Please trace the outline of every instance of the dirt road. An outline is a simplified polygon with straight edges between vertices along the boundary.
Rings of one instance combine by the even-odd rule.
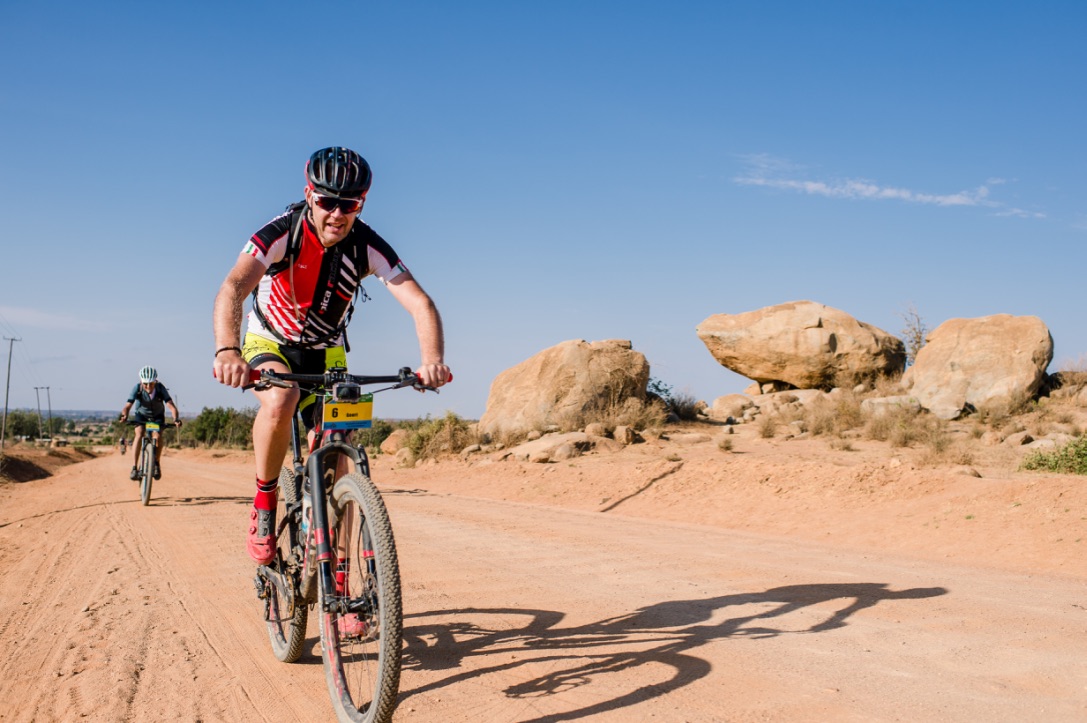
[[[379,466],[375,472],[393,517],[405,583],[406,642],[398,721],[681,721],[818,720],[1060,721],[1087,720],[1087,586],[1080,576],[1041,575],[979,567],[680,522],[464,496]],[[301,663],[285,666],[272,657],[251,582],[253,567],[244,554],[243,530],[253,489],[247,457],[204,453],[168,454],[150,507],[139,506],[136,484],[127,480],[127,462],[116,454],[68,467],[52,478],[0,488],[0,721],[311,721],[331,718],[314,624]]]

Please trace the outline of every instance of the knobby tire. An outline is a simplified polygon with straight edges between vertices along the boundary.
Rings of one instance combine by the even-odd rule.
[[[142,470],[141,493],[142,506],[147,506],[150,498],[153,479],[153,475],[155,459],[155,450],[153,441],[145,440],[142,450],[141,457]]]
[[[401,667],[402,623],[402,602],[399,569],[392,529],[385,506],[375,486],[365,475],[353,471],[340,479],[333,486],[330,525],[333,529],[335,549],[346,558],[337,561],[337,572],[345,572],[345,584],[337,586],[337,600],[358,611],[355,618],[325,611],[322,589],[320,602],[322,654],[330,694],[339,720],[367,723],[385,723],[391,719],[396,705]]]
[[[266,622],[273,653],[280,662],[293,663],[301,657],[308,619],[308,606],[305,600],[297,599],[297,578],[301,571],[295,566],[287,566],[297,544],[299,532],[299,523],[291,518],[282,528],[277,536],[277,549],[275,558],[269,566],[274,573],[268,585],[270,597]],[[286,508],[300,499],[300,480],[293,471],[284,467],[279,476],[280,501],[277,516],[278,521],[286,520]],[[297,566],[302,564],[297,554],[294,558]]]

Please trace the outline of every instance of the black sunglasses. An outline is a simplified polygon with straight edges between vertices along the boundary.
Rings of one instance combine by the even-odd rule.
[[[364,202],[364,198],[341,198],[323,195],[313,192],[311,195],[317,205],[323,210],[331,213],[338,207],[344,215],[356,213],[360,211]]]

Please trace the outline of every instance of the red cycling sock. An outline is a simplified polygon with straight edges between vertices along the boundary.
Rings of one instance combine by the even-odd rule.
[[[256,482],[257,490],[254,499],[254,507],[263,510],[275,510],[277,503],[277,497],[278,479],[265,481],[257,477]]]

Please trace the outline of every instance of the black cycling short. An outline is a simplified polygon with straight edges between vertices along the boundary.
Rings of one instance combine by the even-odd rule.
[[[242,356],[252,369],[267,361],[276,361],[286,365],[292,374],[322,374],[328,369],[335,366],[346,367],[346,350],[342,345],[320,349],[305,349],[279,343],[252,333],[246,333],[244,338]],[[306,429],[311,431],[314,427],[314,416],[316,396],[312,394],[303,395],[299,403],[299,410]]]

